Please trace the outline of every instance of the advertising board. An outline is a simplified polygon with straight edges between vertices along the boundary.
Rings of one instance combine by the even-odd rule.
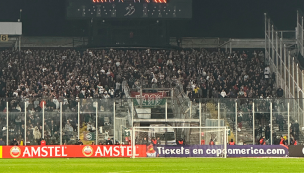
[[[55,145],[53,146],[2,146],[2,155],[0,158],[58,158],[89,157],[132,157],[132,146],[128,145],[94,145],[90,146],[80,145]],[[136,145],[136,157],[146,157],[146,145]]]

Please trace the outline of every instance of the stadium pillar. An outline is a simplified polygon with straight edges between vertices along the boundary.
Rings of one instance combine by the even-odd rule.
[[[253,124],[253,145],[255,145],[255,112],[254,108],[255,110],[254,101],[252,104],[252,108],[253,120],[252,118]]]
[[[78,136],[78,140],[80,137],[80,103],[78,100],[78,112],[77,110],[78,114],[78,123],[77,128]]]
[[[43,107],[42,112],[43,110],[42,115],[42,138],[44,138],[44,124],[45,110],[45,106],[43,101]]]
[[[238,112],[237,105],[237,100],[235,103],[235,130],[236,128],[235,135],[235,142],[237,146],[237,136],[238,130],[237,132],[238,128],[237,116]]]
[[[273,128],[272,121],[273,117],[272,106],[272,102],[270,102],[270,137],[271,145],[273,145],[273,140],[272,136],[273,132]]]
[[[290,105],[289,101],[287,106],[288,118],[288,145],[290,145]]]
[[[112,144],[116,144],[116,139],[115,141],[116,134],[115,136],[116,131],[116,127],[115,124],[116,118],[115,105],[115,100],[113,103],[113,109],[114,119],[113,123],[114,129],[114,138],[113,136],[114,140],[113,138],[114,142],[113,140],[114,143]]]
[[[25,118],[24,123],[25,121],[24,130],[24,144],[26,147],[26,139],[27,129],[26,131],[27,128],[26,127],[27,123],[26,125],[27,121],[27,104],[26,103],[28,102],[25,102],[25,111],[24,109],[25,113]]]
[[[98,102],[95,102],[96,104],[95,103],[96,107],[96,135],[95,140],[96,138],[96,143],[94,144],[98,145],[98,128],[99,130],[98,125]]]
[[[9,111],[8,100],[6,103],[6,145],[9,145],[9,140],[8,142],[9,138],[9,133],[8,128],[9,130],[8,117]]]
[[[62,102],[60,102],[60,145],[62,145]]]

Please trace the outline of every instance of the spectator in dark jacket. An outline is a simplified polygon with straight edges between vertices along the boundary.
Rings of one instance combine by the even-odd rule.
[[[19,145],[16,139],[14,137],[14,139],[10,144],[10,145],[14,145],[15,146]]]
[[[277,97],[283,97],[283,89],[282,88],[278,88],[277,91]]]

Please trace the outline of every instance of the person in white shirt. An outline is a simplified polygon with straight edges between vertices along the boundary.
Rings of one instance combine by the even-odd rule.
[[[267,81],[269,79],[270,71],[270,67],[268,66],[266,66],[264,70],[264,76]]]
[[[110,96],[111,98],[115,98],[114,97],[115,92],[113,88],[111,87],[110,91],[109,89]]]
[[[224,99],[227,95],[225,91],[223,90],[222,89],[221,95]]]

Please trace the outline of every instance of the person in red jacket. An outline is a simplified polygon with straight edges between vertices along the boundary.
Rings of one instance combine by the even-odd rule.
[[[292,145],[297,145],[297,141],[298,140],[294,139],[294,144]]]
[[[41,146],[46,146],[46,141],[42,138],[41,142],[40,143]]]
[[[157,139],[153,138],[151,141],[153,145],[157,145]]]
[[[265,137],[261,137],[260,142],[259,140],[260,145],[266,145]]]
[[[230,140],[229,145],[235,145],[235,143],[232,138],[231,141]]]
[[[184,141],[185,140],[182,139],[178,140],[178,145],[184,145]]]
[[[281,135],[280,145],[284,145],[285,143],[285,141],[283,137]]]
[[[214,142],[211,138],[209,144],[210,145],[214,145]]]

